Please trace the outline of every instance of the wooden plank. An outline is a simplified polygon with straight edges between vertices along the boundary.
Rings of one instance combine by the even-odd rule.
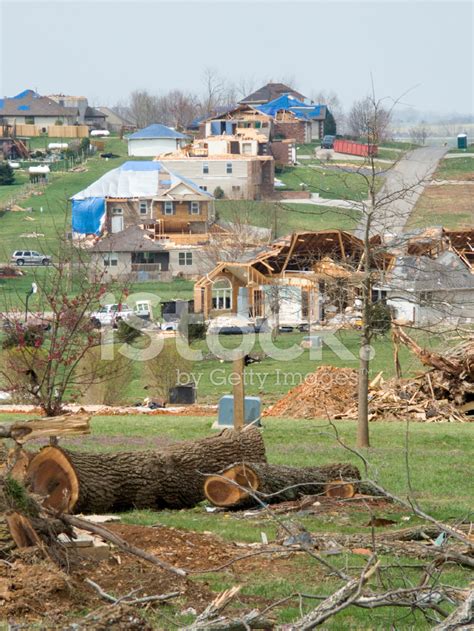
[[[245,403],[244,380],[244,358],[242,357],[233,361],[234,384],[233,386],[234,420],[234,430],[241,430],[244,426],[244,407]]]

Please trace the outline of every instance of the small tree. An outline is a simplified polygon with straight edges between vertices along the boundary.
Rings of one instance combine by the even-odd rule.
[[[174,339],[171,339],[165,342],[161,351],[153,358],[146,363],[146,374],[148,382],[148,389],[155,395],[167,402],[169,401],[169,390],[177,385],[179,374],[191,372],[191,364],[190,360],[183,358],[178,351]]]
[[[14,184],[15,180],[15,175],[14,171],[8,162],[4,161],[4,162],[0,163],[0,185],[9,185]]]
[[[324,134],[327,135],[336,135],[337,131],[337,128],[335,119],[332,113],[328,110],[327,111],[326,118],[324,122]]]

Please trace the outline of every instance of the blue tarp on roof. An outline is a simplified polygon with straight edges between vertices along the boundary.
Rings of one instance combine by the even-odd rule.
[[[83,200],[72,200],[72,228],[74,232],[81,234],[91,234],[100,235],[105,217],[106,207],[104,198],[95,197],[91,197]]]
[[[27,89],[12,97],[10,98],[17,99],[22,99],[26,97],[31,94],[34,97],[38,97],[39,95],[34,91],[30,89]]]
[[[160,138],[166,138],[185,139],[189,137],[179,132],[164,125],[160,124],[152,124],[147,127],[136,132],[132,134],[128,137],[129,139]]]
[[[20,111],[26,111],[30,109],[30,106],[28,105],[21,105],[16,108]]]
[[[310,120],[321,115],[321,105],[309,105],[297,99],[289,94],[284,94],[268,103],[254,107],[263,113],[268,115],[274,117],[278,111],[284,110],[292,112],[297,118]]]

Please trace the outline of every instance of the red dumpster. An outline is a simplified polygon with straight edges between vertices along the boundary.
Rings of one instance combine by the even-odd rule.
[[[368,156],[376,156],[378,152],[378,146],[360,143],[353,141],[341,139],[336,139],[333,146],[334,150],[339,153],[361,156],[367,157]]]

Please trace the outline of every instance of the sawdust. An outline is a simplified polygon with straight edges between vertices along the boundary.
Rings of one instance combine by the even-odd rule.
[[[291,390],[276,403],[264,412],[264,416],[271,416],[297,418],[340,418],[344,416],[344,412],[353,405],[354,399],[357,395],[357,371],[349,368],[339,368],[331,366],[321,366],[313,373],[309,374],[301,384]]]

